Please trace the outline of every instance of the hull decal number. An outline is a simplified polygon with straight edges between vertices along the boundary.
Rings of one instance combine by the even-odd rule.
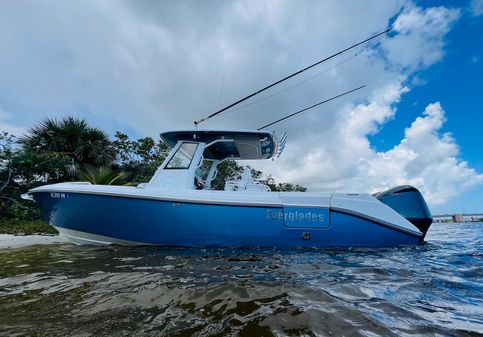
[[[70,196],[66,193],[62,193],[54,192],[56,193],[52,192],[54,193],[50,193],[51,198],[55,198],[62,199],[68,198]]]

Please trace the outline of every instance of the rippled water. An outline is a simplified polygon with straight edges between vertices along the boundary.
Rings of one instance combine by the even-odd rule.
[[[483,333],[483,223],[467,224],[434,224],[428,235],[428,243],[423,246],[372,250],[205,250],[114,247],[108,248],[77,247],[69,244],[40,246],[0,251],[0,335],[62,336],[224,336],[228,335],[251,336],[343,336],[442,335],[471,336]]]

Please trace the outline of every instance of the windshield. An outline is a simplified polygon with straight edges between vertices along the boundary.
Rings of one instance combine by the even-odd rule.
[[[178,149],[177,151],[170,160],[166,166],[167,169],[187,169],[190,165],[193,157],[198,145],[197,143],[184,142]]]

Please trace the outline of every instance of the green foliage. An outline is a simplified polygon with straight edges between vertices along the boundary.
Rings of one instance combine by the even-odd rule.
[[[72,159],[63,153],[47,152],[49,153],[36,153],[28,150],[21,149],[14,152],[10,158],[10,165],[16,184],[26,186],[30,188],[36,186],[47,183],[55,183],[72,179]]]
[[[74,160],[77,164],[106,165],[111,163],[114,158],[115,154],[112,148],[107,134],[101,129],[90,127],[85,120],[80,120],[72,117],[68,117],[59,121],[55,119],[47,119],[41,122],[36,126],[30,129],[28,133],[21,141],[25,149],[31,152],[38,153],[60,153],[68,156]]]
[[[6,132],[0,133],[0,217],[7,219],[25,220],[40,219],[40,213],[35,204],[29,201],[23,200],[19,197],[30,189],[40,185],[75,180],[77,168],[81,165],[95,165],[110,164],[115,156],[114,150],[106,133],[99,129],[90,127],[84,120],[68,117],[59,121],[47,119],[29,130],[28,134],[20,140]],[[117,172],[115,180],[112,175],[109,180],[106,173],[101,177],[111,183],[121,176]],[[99,174],[95,179],[100,179]]]
[[[211,184],[212,189],[217,190],[224,190],[225,181],[230,179],[234,179],[241,175],[243,171],[243,166],[238,165],[235,161],[231,160],[227,160],[218,165],[217,170],[218,172],[215,178]]]
[[[93,184],[106,185],[112,185],[121,180],[126,175],[122,172],[113,172],[110,168],[104,167],[97,167],[91,166],[85,165],[87,166],[82,166],[79,170],[79,178],[83,181],[89,182]]]
[[[125,180],[134,185],[139,183],[146,182],[153,176],[159,166],[161,165],[169,151],[169,146],[161,140],[156,141],[150,137],[147,137],[136,140],[132,140],[125,134],[120,132],[116,132],[115,139],[112,143],[113,148],[117,156],[115,167],[125,172]]]
[[[261,181],[265,184],[272,190],[270,191],[287,192],[306,192],[308,188],[298,185],[299,184],[283,183],[276,183],[274,179],[270,177],[263,181]]]
[[[38,208],[31,202],[20,199],[20,195],[26,192],[31,188],[44,184],[55,183],[71,179],[69,173],[72,163],[72,159],[65,154],[52,152],[44,153],[36,153],[22,147],[15,137],[6,133],[0,133],[0,218],[17,219],[39,219],[40,215]]]
[[[29,234],[39,233],[54,234],[58,233],[56,229],[47,223],[43,221],[37,220],[28,221],[16,219],[8,219],[0,218],[0,234],[16,234],[20,233]]]

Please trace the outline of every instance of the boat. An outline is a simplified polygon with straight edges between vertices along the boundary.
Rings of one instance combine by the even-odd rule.
[[[40,206],[44,219],[58,230],[60,234],[75,244],[104,245],[147,245],[202,248],[217,247],[387,247],[421,244],[432,222],[431,214],[421,193],[412,186],[400,186],[373,195],[364,193],[288,192],[271,192],[269,187],[253,179],[248,167],[239,178],[226,181],[224,190],[212,190],[212,183],[216,176],[218,165],[226,160],[271,160],[281,155],[287,138],[262,130],[193,130],[162,132],[161,137],[172,149],[149,182],[135,186],[94,185],[87,182],[69,182],[42,186],[31,189],[25,197],[33,199]]]
[[[287,119],[361,89],[363,85],[304,108],[254,130],[198,130],[200,124],[312,68],[388,33],[387,29],[297,71],[258,90],[201,119],[194,121],[195,129],[165,132],[160,136],[172,149],[148,183],[130,186],[93,185],[87,182],[71,182],[41,186],[30,190],[23,198],[35,200],[40,206],[44,218],[71,242],[78,244],[109,245],[147,245],[189,247],[387,247],[422,243],[432,222],[432,216],[422,195],[415,187],[405,185],[374,194],[360,193],[272,192],[269,187],[253,179],[248,166],[239,179],[226,180],[223,192],[212,189],[212,183],[216,176],[218,165],[226,160],[265,160],[274,159],[282,154],[287,140],[286,133],[280,139],[276,134],[264,130]]]

